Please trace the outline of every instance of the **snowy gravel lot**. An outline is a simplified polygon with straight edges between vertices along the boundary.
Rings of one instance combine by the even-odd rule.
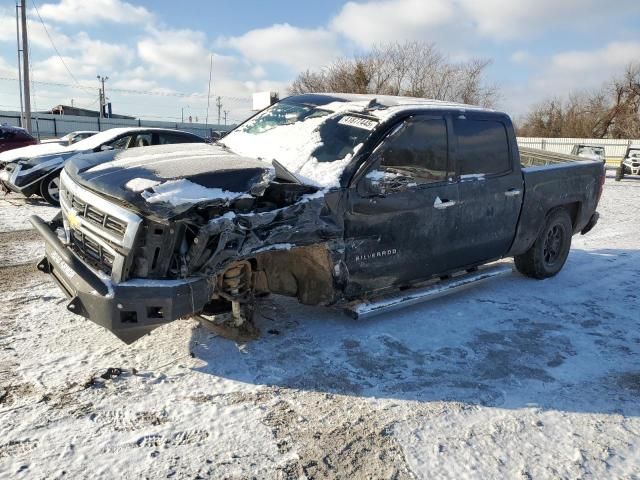
[[[216,336],[189,320],[177,321],[127,347],[103,329],[65,311],[63,294],[33,266],[43,247],[25,219],[33,212],[50,218],[55,209],[13,194],[0,199],[0,449],[0,478],[508,478],[640,478],[640,180],[630,178],[618,183],[608,177],[600,208],[601,222],[588,236],[576,237],[566,268],[555,278],[536,282],[515,273],[457,295],[359,323],[328,309],[303,307],[288,299],[274,298],[263,303],[258,321],[262,337],[242,346]],[[109,367],[123,370],[120,375],[107,375]]]

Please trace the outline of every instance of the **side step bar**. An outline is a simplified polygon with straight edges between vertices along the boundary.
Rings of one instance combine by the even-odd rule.
[[[393,294],[368,301],[349,304],[344,310],[346,314],[356,319],[364,319],[434,299],[460,291],[490,279],[511,274],[514,270],[511,263],[499,263],[480,267],[476,270],[469,273],[462,272],[444,280],[433,281],[425,286],[404,290]]]

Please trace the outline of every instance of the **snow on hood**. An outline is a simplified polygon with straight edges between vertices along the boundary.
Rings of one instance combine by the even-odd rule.
[[[5,162],[9,162],[25,158],[29,158],[51,154],[70,152],[69,147],[67,146],[56,143],[43,143],[45,144],[40,144],[28,146],[10,150],[2,153],[0,153],[0,161]]]
[[[219,188],[208,188],[185,179],[169,181],[164,183],[150,187],[142,192],[142,197],[149,203],[167,203],[177,207],[181,205],[198,203],[216,200],[222,200],[226,201],[235,199],[245,194],[242,192],[231,192],[223,190]]]
[[[265,162],[250,158],[244,158],[214,145],[200,144],[174,144],[117,151],[109,151],[75,156],[65,164],[65,171],[71,180],[93,191],[124,202],[143,212],[162,218],[170,218],[187,210],[193,204],[220,199],[226,201],[246,194],[261,195],[275,174],[273,167]]]
[[[257,133],[248,133],[240,128],[232,132],[222,139],[222,143],[234,152],[240,155],[260,159],[269,162],[275,159],[304,182],[314,186],[329,188],[339,186],[342,172],[361,147],[363,143],[358,144],[345,156],[329,161],[320,161],[314,157],[313,152],[324,143],[319,131],[319,127],[330,119],[343,115],[349,112],[362,112],[369,102],[334,102],[320,107],[324,110],[335,112],[327,116],[309,118],[292,124],[282,125]]]

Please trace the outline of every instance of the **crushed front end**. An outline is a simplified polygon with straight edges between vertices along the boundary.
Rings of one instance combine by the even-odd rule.
[[[342,231],[324,197],[297,201],[311,192],[307,186],[275,184],[257,198],[248,195],[231,204],[208,204],[168,219],[144,214],[107,199],[76,183],[64,170],[61,176],[60,214],[48,223],[35,216],[30,220],[45,241],[46,257],[37,265],[41,271],[50,274],[69,299],[67,309],[108,329],[126,343],[131,343],[158,327],[180,318],[196,315],[227,315],[236,320],[251,314],[255,294],[271,292],[295,296],[305,303],[328,304],[335,300],[336,266],[340,260],[333,253]]]

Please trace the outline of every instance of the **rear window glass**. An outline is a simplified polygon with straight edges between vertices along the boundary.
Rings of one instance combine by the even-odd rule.
[[[506,172],[511,168],[506,130],[502,122],[494,121],[455,119],[454,126],[458,141],[458,160],[460,167],[460,175],[484,174],[488,175]]]

